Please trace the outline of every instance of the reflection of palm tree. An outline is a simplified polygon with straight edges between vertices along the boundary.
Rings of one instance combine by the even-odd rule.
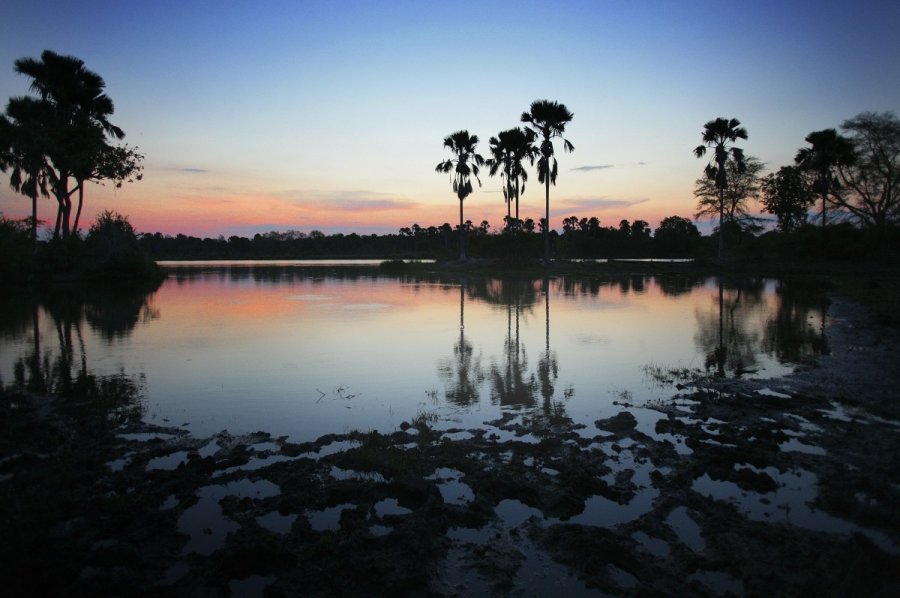
[[[445,393],[447,400],[458,406],[470,406],[479,400],[478,388],[484,377],[480,365],[480,359],[474,357],[473,345],[464,338],[464,308],[466,287],[465,283],[460,283],[460,336],[458,342],[453,345],[453,363],[444,363],[439,366],[440,375],[450,384]]]
[[[726,296],[724,282],[720,277],[718,284],[717,311],[705,315],[697,314],[698,328],[695,340],[707,356],[705,366],[707,370],[715,369],[717,376],[724,377],[729,371],[738,376],[749,371],[756,363],[755,353],[758,336],[746,329],[747,322],[759,300],[759,291],[758,287],[738,285],[734,294]]]
[[[549,300],[550,288],[549,279],[544,278],[543,283],[543,287],[545,302],[545,349],[540,358],[538,364],[538,379],[540,383],[540,391],[543,398],[543,404],[546,415],[550,413],[551,407],[551,402],[555,391],[554,384],[558,377],[558,363],[556,355],[550,348],[550,309]]]
[[[694,149],[694,154],[699,158],[705,155],[707,146],[714,148],[713,166],[711,162],[706,168],[707,177],[714,180],[719,191],[719,244],[718,253],[720,260],[724,254],[724,192],[728,185],[726,163],[729,159],[729,153],[737,168],[737,172],[743,172],[745,168],[743,150],[729,145],[739,139],[747,139],[747,130],[740,126],[740,120],[719,118],[705,123],[702,138],[703,143]]]
[[[505,340],[505,362],[502,372],[499,367],[493,366],[491,374],[494,397],[499,400],[500,406],[507,406],[530,407],[534,405],[536,384],[534,375],[526,377],[528,366],[527,356],[524,347],[520,344],[519,327],[521,306],[518,295],[514,300],[507,303],[507,321],[508,325],[507,336]],[[515,331],[513,334],[512,317],[515,311]]]
[[[763,342],[766,350],[775,356],[782,363],[812,364],[817,355],[827,354],[829,350],[828,341],[824,331],[824,307],[819,315],[822,328],[816,329],[810,324],[810,315],[816,302],[824,299],[821,293],[811,289],[780,283],[776,289],[778,304],[776,313],[766,324]]]

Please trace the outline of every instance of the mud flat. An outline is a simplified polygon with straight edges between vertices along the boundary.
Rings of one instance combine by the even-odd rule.
[[[829,310],[828,334],[833,354],[811,369],[770,380],[719,379],[659,370],[659,382],[672,385],[672,399],[651,404],[621,403],[617,416],[579,425],[547,406],[536,411],[513,411],[476,429],[456,429],[422,417],[393,431],[328,435],[304,444],[260,433],[193,438],[180,429],[150,426],[115,411],[86,415],[70,399],[4,392],[1,408],[0,509],[4,537],[0,563],[4,595],[69,594],[263,595],[332,594],[585,594],[723,595],[734,594],[895,595],[900,592],[900,401],[896,329],[870,326],[861,307],[836,299]]]

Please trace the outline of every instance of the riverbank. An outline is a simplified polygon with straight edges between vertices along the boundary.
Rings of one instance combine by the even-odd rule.
[[[174,594],[421,593],[460,595],[495,593],[630,593],[695,594],[757,593],[872,594],[900,588],[900,522],[894,506],[900,502],[898,375],[895,365],[898,333],[856,302],[834,293],[825,325],[832,355],[819,358],[818,367],[770,380],[714,379],[695,372],[657,372],[659,383],[671,388],[671,400],[636,405],[623,395],[616,416],[584,426],[548,406],[531,411],[513,410],[477,429],[458,429],[426,412],[393,430],[347,432],[300,444],[264,433],[194,438],[179,428],[141,424],[140,391],[124,379],[76,379],[64,398],[3,391],[1,412],[0,505],[6,537],[0,558],[2,582],[11,595],[149,592]],[[851,278],[835,279],[834,289]]]

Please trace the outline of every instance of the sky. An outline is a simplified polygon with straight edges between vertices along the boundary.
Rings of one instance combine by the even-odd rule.
[[[79,1],[8,0],[0,5],[0,99],[27,94],[30,80],[13,72],[15,59],[39,56],[44,49],[77,57],[104,79],[116,110],[110,120],[127,133],[124,141],[144,154],[144,180],[120,187],[91,185],[86,190],[84,221],[105,209],[124,213],[138,231],[216,237],[289,230],[381,234],[417,223],[424,227],[458,222],[459,203],[448,176],[433,169],[448,156],[442,138],[462,128],[480,137],[479,152],[488,157],[488,138],[519,124],[520,115],[538,98],[562,102],[575,114],[564,135],[576,148],[570,155],[558,147],[559,175],[550,197],[552,226],[561,228],[561,218],[597,216],[605,227],[642,218],[655,228],[666,215],[692,216],[695,211],[694,184],[707,162],[693,156],[705,122],[718,117],[738,118],[750,136],[738,145],[774,170],[789,163],[809,132],[834,127],[863,111],[900,111],[900,1],[621,1],[496,2],[356,1]],[[464,206],[466,219],[500,228],[506,211],[500,178],[485,173]],[[0,173],[0,213],[13,219],[30,215],[30,200],[11,191]],[[521,217],[543,217],[544,192],[533,169],[519,208]],[[43,199],[38,217],[53,224],[56,201]]]

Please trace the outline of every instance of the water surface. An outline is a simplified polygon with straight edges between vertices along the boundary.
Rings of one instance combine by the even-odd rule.
[[[619,412],[623,403],[638,405],[672,396],[672,387],[659,384],[663,372],[678,369],[719,376],[775,376],[813,364],[817,355],[827,351],[822,296],[770,279],[721,280],[642,276],[593,279],[558,277],[537,280],[382,275],[369,263],[230,263],[166,264],[172,275],[156,291],[111,294],[66,292],[8,297],[0,338],[0,375],[5,383],[50,384],[85,371],[97,376],[123,375],[136,381],[142,396],[142,418],[153,423],[182,426],[201,437],[226,429],[235,434],[263,430],[299,441],[313,439],[325,433],[372,429],[389,432],[419,416],[443,428],[477,426],[510,412],[527,418],[565,415],[586,424]],[[654,411],[638,418],[648,428],[660,415]]]

